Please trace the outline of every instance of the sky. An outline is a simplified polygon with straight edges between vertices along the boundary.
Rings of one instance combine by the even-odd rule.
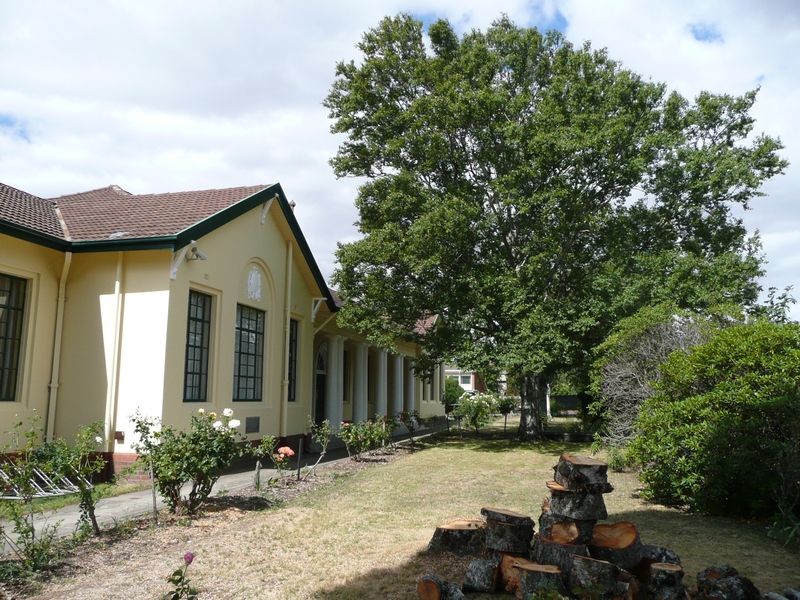
[[[628,68],[692,99],[702,90],[739,95],[759,87],[754,132],[781,138],[789,169],[763,186],[766,197],[753,200],[751,210],[741,215],[750,231],[759,230],[767,262],[763,288],[797,285],[800,268],[800,217],[795,191],[800,189],[800,3],[795,0],[603,0],[545,0],[538,2],[507,0],[352,0],[291,2],[271,0],[69,0],[0,0],[0,182],[45,198],[116,185],[132,193],[142,194],[278,183],[296,204],[295,214],[325,278],[334,270],[336,243],[357,239],[355,199],[359,180],[335,178],[328,163],[344,138],[330,134],[331,122],[322,103],[333,82],[336,62],[359,59],[356,43],[386,15],[409,13],[426,23],[445,17],[459,33],[485,29],[504,12],[518,25],[559,30],[575,45],[588,41]]]

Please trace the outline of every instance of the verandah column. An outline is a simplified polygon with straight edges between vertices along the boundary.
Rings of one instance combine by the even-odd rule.
[[[342,379],[343,357],[343,337],[335,334],[328,337],[328,360],[326,378],[325,415],[330,421],[332,429],[338,430],[342,421],[343,409],[343,383]]]
[[[404,400],[404,395],[403,391],[404,383],[404,356],[396,354],[392,356],[393,361],[392,384],[392,402],[391,415],[395,417],[398,412],[403,412]]]
[[[376,359],[375,404],[375,414],[386,415],[388,408],[388,391],[387,387],[388,377],[388,372],[387,353],[385,349],[378,348],[375,354]]]
[[[416,389],[416,379],[413,367],[415,361],[412,359],[408,359],[408,367],[406,371],[406,393],[405,402],[406,410],[410,412],[418,409],[416,405],[416,396],[417,398]]]
[[[367,420],[368,416],[368,346],[364,342],[355,344],[354,380],[353,385],[353,421],[357,422]]]

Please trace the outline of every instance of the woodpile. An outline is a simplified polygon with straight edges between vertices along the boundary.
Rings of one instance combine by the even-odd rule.
[[[429,552],[447,552],[477,556],[468,566],[462,585],[441,581],[433,575],[427,575],[418,582],[418,595],[424,600],[457,600],[467,593],[507,592],[525,600],[543,589],[554,590],[563,596],[587,600],[686,600],[688,596],[683,580],[684,572],[677,554],[671,549],[644,543],[633,522],[597,523],[608,517],[603,495],[614,491],[607,479],[608,467],[602,461],[572,454],[562,454],[554,468],[554,479],[546,484],[550,496],[543,503],[536,534],[534,520],[527,515],[506,509],[485,507],[480,511],[485,520],[458,520],[437,527],[428,547]],[[739,576],[735,569],[726,566],[710,568],[698,575],[698,600],[761,600],[760,595],[750,580]],[[800,593],[787,587],[783,594],[767,600],[800,600]]]

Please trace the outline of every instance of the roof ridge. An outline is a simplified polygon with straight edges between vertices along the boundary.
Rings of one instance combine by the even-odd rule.
[[[50,199],[52,201],[56,201],[62,198],[66,198],[74,196],[78,196],[109,190],[121,196],[133,196],[135,195],[115,184],[110,184],[110,185],[90,190],[66,194]]]

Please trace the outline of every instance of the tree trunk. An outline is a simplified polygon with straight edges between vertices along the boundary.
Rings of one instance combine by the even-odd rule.
[[[520,377],[520,393],[521,397],[520,420],[517,436],[521,441],[536,441],[541,439],[543,430],[541,418],[541,408],[546,398],[548,382],[548,376],[540,374],[525,374]]]
[[[528,524],[520,525],[487,519],[487,524],[485,540],[486,547],[496,551],[510,553],[526,553],[530,551],[533,534],[533,521],[528,518]]]
[[[499,576],[499,567],[501,560],[501,556],[497,555],[494,559],[476,559],[471,562],[467,569],[461,590],[467,592],[492,593],[497,589]]]
[[[589,553],[593,558],[614,563],[623,569],[630,571],[639,565],[643,557],[643,545],[640,540],[638,532],[634,524],[626,521],[609,524],[597,524],[594,528],[594,536],[589,545]]]

